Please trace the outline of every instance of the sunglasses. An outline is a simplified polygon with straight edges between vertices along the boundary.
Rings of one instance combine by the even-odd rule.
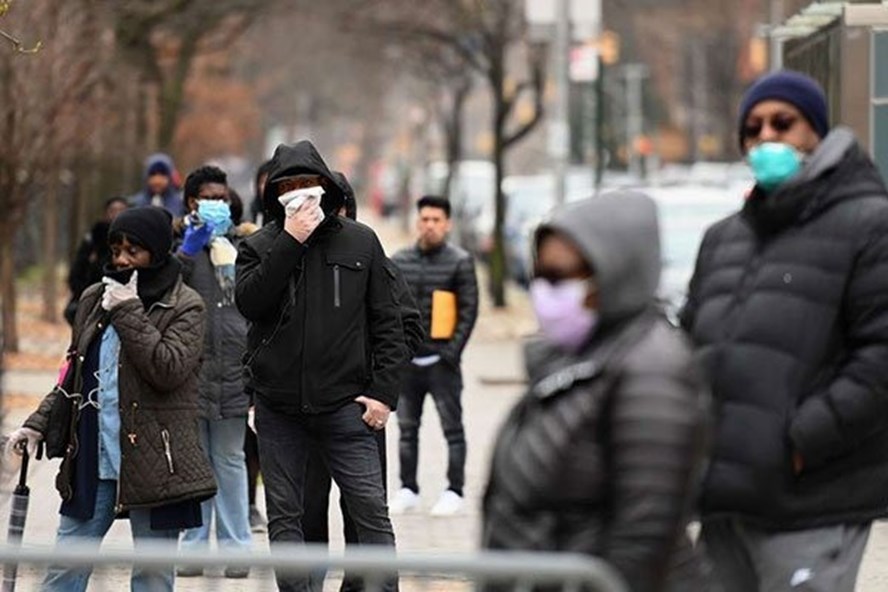
[[[591,278],[588,270],[583,268],[572,270],[544,269],[538,268],[534,270],[534,278],[544,280],[553,285],[557,285],[562,282],[577,280],[587,280]]]
[[[778,113],[767,119],[759,118],[750,119],[743,125],[743,137],[749,139],[754,139],[759,137],[763,129],[766,122],[772,130],[778,133],[786,133],[796,124],[799,118],[795,115],[783,113]]]
[[[278,194],[282,195],[291,191],[312,187],[325,185],[323,177],[315,175],[299,175],[301,176],[286,177],[276,182],[275,184]]]

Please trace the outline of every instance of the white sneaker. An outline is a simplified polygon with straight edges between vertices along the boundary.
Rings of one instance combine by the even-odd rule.
[[[456,515],[461,512],[464,506],[464,498],[453,491],[448,489],[444,491],[430,512],[431,515],[440,517]]]
[[[420,500],[420,496],[409,488],[401,488],[390,502],[389,505],[390,514],[395,515],[403,514],[419,507]]]

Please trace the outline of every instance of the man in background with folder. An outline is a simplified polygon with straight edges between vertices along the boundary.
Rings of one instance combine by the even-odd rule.
[[[463,489],[465,472],[466,444],[462,420],[461,394],[463,385],[460,364],[461,355],[476,322],[478,305],[478,291],[473,258],[467,252],[449,243],[447,237],[452,225],[450,202],[443,197],[426,196],[417,201],[419,239],[415,246],[398,251],[391,259],[401,270],[419,306],[428,336],[410,365],[401,395],[397,414],[400,433],[400,475],[402,486],[390,504],[391,513],[403,513],[418,508],[420,502],[417,478],[418,436],[423,404],[426,394],[431,393],[437,409],[448,446],[448,487],[441,495],[431,511],[432,516],[447,516],[457,514],[464,505]]]

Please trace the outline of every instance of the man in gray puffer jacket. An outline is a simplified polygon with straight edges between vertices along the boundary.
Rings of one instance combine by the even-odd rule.
[[[551,220],[537,230],[534,278],[530,290],[543,337],[527,344],[525,355],[530,388],[508,418],[497,439],[484,506],[483,545],[493,549],[570,552],[597,556],[613,564],[634,592],[707,590],[703,565],[685,531],[705,450],[706,392],[685,337],[668,323],[654,302],[661,268],[656,205],[645,195],[630,192],[612,194],[572,204],[555,212]]]

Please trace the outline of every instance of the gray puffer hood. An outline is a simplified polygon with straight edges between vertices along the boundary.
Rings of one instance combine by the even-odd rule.
[[[554,211],[550,219],[536,230],[534,252],[538,249],[540,239],[548,233],[557,232],[573,242],[593,270],[599,290],[599,313],[602,324],[617,322],[638,314],[651,305],[655,298],[661,271],[660,241],[657,208],[653,200],[643,193],[632,191],[619,191],[569,204]]]

